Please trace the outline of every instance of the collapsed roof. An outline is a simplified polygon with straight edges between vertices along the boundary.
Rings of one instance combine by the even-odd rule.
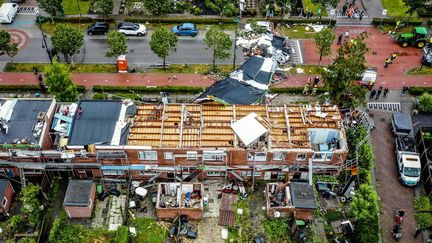
[[[205,92],[195,99],[195,102],[199,103],[212,101],[224,104],[256,104],[260,103],[263,96],[268,92],[268,88],[271,81],[271,78],[277,68],[277,63],[270,58],[264,58],[253,56],[246,61],[243,65],[231,73],[230,77],[219,81],[210,86]]]

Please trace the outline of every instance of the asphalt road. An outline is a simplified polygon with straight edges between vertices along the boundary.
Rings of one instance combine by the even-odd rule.
[[[31,15],[18,15],[13,23],[8,25],[0,25],[0,29],[11,30],[18,30],[26,32],[29,37],[27,45],[24,48],[20,49],[18,54],[13,60],[17,62],[38,63],[48,63],[49,59],[46,50],[42,48],[42,36],[40,31],[34,23],[35,16]],[[212,51],[206,48],[203,42],[205,31],[199,31],[199,35],[195,37],[178,37],[177,51],[172,53],[166,60],[167,63],[184,64],[210,64],[212,61]],[[150,48],[149,43],[152,31],[150,29],[149,32],[145,37],[128,37],[127,43],[128,47],[127,57],[129,64],[162,64],[162,59],[153,54]],[[83,47],[83,53],[75,58],[76,62],[89,63],[115,63],[114,58],[106,58],[105,55],[107,48],[106,36],[89,36],[85,34],[85,43]],[[243,54],[241,48],[237,48],[236,61],[237,64],[243,62]],[[233,61],[232,55],[228,60],[217,60],[217,63],[231,64]],[[9,62],[10,58],[5,55],[0,56],[0,62]],[[235,33],[228,32],[233,40],[234,34]],[[48,47],[52,45],[49,42],[49,36],[47,36]]]

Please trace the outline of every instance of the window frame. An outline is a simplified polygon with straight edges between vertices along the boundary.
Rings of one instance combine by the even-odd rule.
[[[284,153],[280,151],[277,151],[273,153],[273,160],[276,161],[283,161],[284,159]],[[280,159],[275,158],[278,156],[280,156]]]
[[[307,154],[305,153],[297,153],[296,156],[296,160],[299,161],[305,161],[307,157]],[[303,157],[305,158],[300,158]]]
[[[174,160],[174,152],[164,152],[164,159],[167,160]],[[166,155],[170,154],[171,157],[169,158],[170,157]]]
[[[196,151],[188,151],[187,150],[186,155],[187,160],[198,160],[198,152]]]
[[[5,207],[7,205],[8,201],[8,200],[5,196],[2,201],[2,206]]]
[[[143,151],[138,151],[138,160],[143,161],[156,161],[158,160],[158,156],[157,151],[153,150],[141,150]],[[154,157],[150,158],[147,158],[146,153],[151,153],[156,156],[153,158]],[[142,156],[140,155],[144,155],[144,159]]]

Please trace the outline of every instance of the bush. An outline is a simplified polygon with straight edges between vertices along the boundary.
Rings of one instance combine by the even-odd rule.
[[[423,93],[422,95],[418,97],[418,109],[420,112],[427,113],[431,113],[432,111],[432,94],[427,93]]]
[[[265,230],[266,238],[270,240],[272,242],[284,242],[289,240],[290,239],[290,235],[289,218],[278,218],[276,219],[268,219],[263,222],[264,230]]]
[[[417,87],[413,86],[415,87],[410,87],[408,91],[411,95],[421,95],[426,92],[431,92],[432,94],[432,87]]]
[[[163,17],[165,18],[157,17],[127,17],[126,16],[125,21],[131,22],[146,23],[146,22],[151,23],[161,23],[176,24],[184,22],[189,22],[197,24],[234,24],[233,19],[224,17],[225,18],[208,18],[186,17]]]
[[[388,18],[384,19],[378,18],[373,18],[373,19],[372,23],[375,25],[396,25],[397,21],[401,21],[398,19]],[[417,26],[422,25],[422,21],[418,20],[413,20],[409,21],[403,21],[406,25],[413,26]]]
[[[115,19],[113,18],[100,18],[98,17],[94,18],[86,16],[83,16],[82,18],[74,16],[70,16],[72,17],[53,17],[54,22],[61,23],[92,23],[97,21],[104,22],[109,22],[107,23],[115,22]],[[51,18],[45,18],[41,20],[43,23],[46,22],[51,21]]]
[[[201,8],[197,7],[196,6],[193,10],[193,14],[196,15],[200,15],[204,12],[203,11]]]
[[[130,93],[134,92],[139,93],[155,93],[162,92],[183,93],[198,93],[203,91],[202,87],[179,86],[160,86],[156,87],[136,86],[121,87],[115,86],[94,86],[92,91],[100,93],[102,92],[113,93],[119,92],[126,93]]]
[[[415,197],[414,200],[414,209],[418,212],[432,211],[431,210],[431,206],[429,197],[425,196],[421,196],[419,197]]]
[[[118,243],[128,243],[129,241],[129,236],[128,227],[126,226],[119,226],[117,229],[115,238],[115,242]]]
[[[415,218],[418,225],[423,228],[427,228],[432,227],[432,214],[430,213],[417,213],[416,215],[415,213]]]
[[[3,92],[26,92],[41,91],[40,86],[38,85],[1,85],[0,88],[0,93]]]

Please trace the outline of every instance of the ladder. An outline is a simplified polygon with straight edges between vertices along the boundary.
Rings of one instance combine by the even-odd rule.
[[[26,182],[25,175],[23,171],[23,168],[18,168],[20,174],[21,186],[24,187],[26,186]]]

